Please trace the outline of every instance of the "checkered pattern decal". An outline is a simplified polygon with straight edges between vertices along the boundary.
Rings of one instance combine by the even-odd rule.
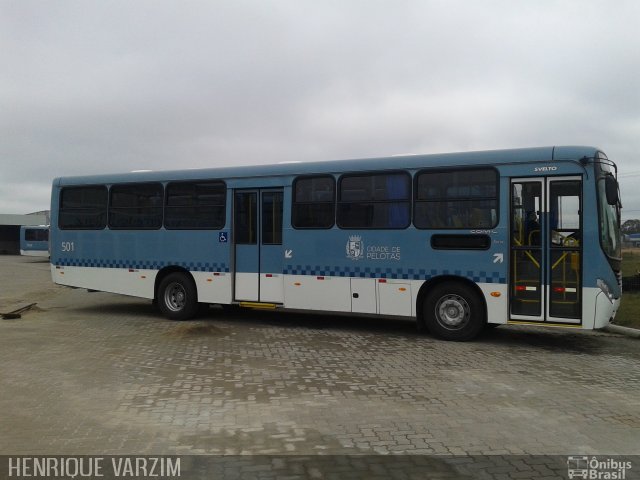
[[[451,270],[387,268],[379,267],[338,267],[311,265],[284,266],[283,274],[298,275],[346,277],[401,279],[414,280],[426,280],[441,275],[452,275],[465,277],[477,283],[506,283],[506,279],[497,272]],[[173,265],[182,267],[190,271],[213,272],[230,272],[230,266],[223,263],[189,262],[166,262],[122,260],[78,259],[60,259],[56,265],[63,266],[106,268],[139,269],[158,270],[166,266]]]
[[[180,266],[190,271],[213,272],[230,272],[229,266],[223,263],[189,262],[169,262],[147,261],[125,260],[111,260],[89,259],[59,259],[55,266],[95,267],[100,268],[144,269],[153,270],[159,270],[167,266]]]
[[[387,268],[379,267],[340,267],[301,265],[294,266],[285,266],[283,274],[300,275],[331,276],[344,277],[381,278],[417,280],[427,280],[436,276],[445,275],[452,275],[465,277],[477,283],[506,283],[506,277],[500,276],[500,272],[473,271],[451,270]]]

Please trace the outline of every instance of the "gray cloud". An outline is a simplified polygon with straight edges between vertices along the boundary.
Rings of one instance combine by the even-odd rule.
[[[0,81],[0,181],[13,187],[0,189],[0,210],[18,213],[45,208],[49,201],[48,186],[54,176],[100,172],[331,159],[396,154],[561,144],[586,144],[599,146],[626,171],[640,170],[634,163],[640,137],[640,36],[635,25],[640,12],[637,1],[544,2],[349,1],[207,2],[140,1],[64,2],[9,1],[0,4],[0,60],[4,68]],[[634,177],[622,177],[622,191],[629,216],[640,216],[640,195],[633,186]]]

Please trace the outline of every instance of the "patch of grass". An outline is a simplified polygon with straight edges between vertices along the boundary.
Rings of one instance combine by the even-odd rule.
[[[636,292],[623,292],[623,293],[620,307],[616,315],[614,322],[617,325],[640,329],[640,293]]]
[[[622,273],[623,277],[635,275],[640,271],[640,249],[624,249],[622,257]]]
[[[623,326],[640,329],[640,292],[623,291],[621,306],[617,313],[614,323]],[[623,277],[628,277],[636,275],[640,272],[640,249],[623,249],[622,274]]]

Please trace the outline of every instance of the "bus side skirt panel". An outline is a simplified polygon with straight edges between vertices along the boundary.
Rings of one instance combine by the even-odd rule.
[[[120,294],[150,299],[154,299],[154,284],[157,271],[140,269],[109,268],[62,266],[51,265],[52,277],[55,283],[62,285]]]
[[[286,308],[313,310],[345,312],[351,312],[351,291],[350,278],[346,277],[312,276],[314,275],[285,275],[285,281],[284,294],[285,304]]]
[[[506,324],[508,317],[508,286],[505,284],[483,283],[479,283],[477,284],[484,296],[486,307],[487,305],[487,323],[502,324]]]
[[[198,296],[198,301],[202,303],[225,304],[232,304],[232,274],[223,272],[197,272],[190,272],[194,279],[197,288]]]
[[[49,252],[46,250],[24,250],[20,249],[20,255],[24,256],[45,257],[49,257]]]

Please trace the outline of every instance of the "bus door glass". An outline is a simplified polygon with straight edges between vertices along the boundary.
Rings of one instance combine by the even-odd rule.
[[[539,321],[559,323],[580,323],[581,311],[582,278],[581,261],[582,254],[581,229],[581,179],[577,177],[550,177],[537,179],[512,179],[511,185],[510,280],[510,318],[517,320]]]
[[[548,235],[549,257],[547,303],[548,307],[547,316],[550,321],[565,323],[580,323],[582,308],[582,222],[581,214],[582,208],[581,180],[577,178],[548,178],[548,216],[549,224]]]
[[[544,185],[542,180],[534,179],[512,180],[511,191],[511,227],[510,238],[511,244],[510,267],[511,271],[509,284],[511,317],[515,319],[543,320],[544,302],[545,298],[543,294],[543,264],[542,225],[541,220],[543,200],[542,195]]]
[[[234,223],[233,230],[235,277],[235,301],[255,301],[277,303],[283,303],[283,278],[282,271],[283,261],[282,240],[283,190],[237,190],[234,194],[233,212]]]

